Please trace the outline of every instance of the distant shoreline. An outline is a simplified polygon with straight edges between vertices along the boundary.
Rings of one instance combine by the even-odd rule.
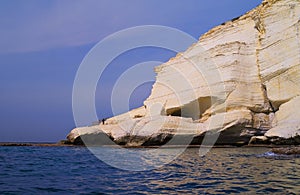
[[[44,142],[0,142],[0,147],[3,146],[22,146],[20,147],[29,146],[36,146],[47,147],[64,146],[75,146],[73,145],[64,144],[60,143]]]

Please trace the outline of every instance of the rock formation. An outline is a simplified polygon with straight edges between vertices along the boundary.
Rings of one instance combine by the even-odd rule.
[[[272,151],[273,153],[281,155],[300,155],[300,147],[288,147],[286,148],[273,148]]]
[[[172,144],[181,144],[181,140],[187,140],[194,144],[200,144],[205,135],[220,134],[216,144],[228,144],[241,145],[250,143],[299,144],[300,124],[300,39],[299,31],[300,25],[300,0],[264,0],[261,5],[238,18],[234,19],[214,28],[202,36],[197,42],[184,52],[179,54],[174,58],[156,68],[157,77],[150,96],[144,103],[144,106],[121,115],[110,118],[103,124],[90,127],[77,128],[71,131],[68,137],[69,142],[77,143],[83,136],[90,137],[106,135],[117,144],[132,146],[162,145],[170,141],[175,135],[179,138]]]

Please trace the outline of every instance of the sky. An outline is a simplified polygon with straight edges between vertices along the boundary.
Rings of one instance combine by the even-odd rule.
[[[197,39],[204,33],[213,27],[245,13],[260,4],[261,0],[242,1],[230,0],[125,0],[0,0],[0,138],[0,142],[56,142],[66,138],[66,136],[75,126],[72,109],[72,93],[74,80],[78,69],[82,61],[89,51],[100,41],[114,33],[127,28],[143,25],[162,25],[178,29],[187,33]],[[175,52],[161,48],[145,47],[128,51],[115,58],[106,68],[99,80],[95,94],[95,102],[97,113],[99,119],[110,117],[113,115],[111,107],[111,98],[112,88],[122,73],[137,64],[147,61],[155,61],[166,62],[170,58],[176,56]],[[141,106],[144,100],[149,96],[153,82],[148,82],[141,85],[130,95],[129,109]],[[147,74],[155,76],[152,72],[142,74]],[[120,91],[120,102],[123,97]]]

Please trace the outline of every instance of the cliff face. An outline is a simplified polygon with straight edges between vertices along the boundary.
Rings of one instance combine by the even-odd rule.
[[[69,141],[73,142],[84,134],[92,136],[105,132],[115,142],[119,144],[135,145],[158,145],[163,144],[170,140],[175,134],[184,136],[188,135],[193,137],[192,144],[200,144],[204,133],[221,133],[217,143],[222,144],[248,144],[251,138],[251,143],[294,143],[300,143],[298,137],[300,133],[300,45],[299,33],[300,23],[300,2],[296,0],[265,0],[260,6],[240,17],[216,27],[202,36],[199,41],[184,52],[179,54],[174,58],[156,68],[157,77],[150,96],[144,103],[145,106],[107,120],[105,125],[73,129],[68,136]]]

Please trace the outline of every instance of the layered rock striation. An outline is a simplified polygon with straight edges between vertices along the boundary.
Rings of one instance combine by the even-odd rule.
[[[236,145],[269,143],[278,144],[299,144],[300,124],[300,39],[299,31],[300,25],[300,2],[296,0],[264,0],[261,5],[242,16],[214,28],[202,36],[199,41],[186,50],[155,69],[157,76],[150,95],[144,103],[144,106],[121,115],[110,118],[103,124],[90,127],[77,128],[71,131],[67,139],[73,143],[81,143],[82,137],[108,136],[109,140],[121,145],[137,146],[161,145],[166,143],[179,144],[201,144],[204,137],[218,135],[217,144],[232,144]]]

